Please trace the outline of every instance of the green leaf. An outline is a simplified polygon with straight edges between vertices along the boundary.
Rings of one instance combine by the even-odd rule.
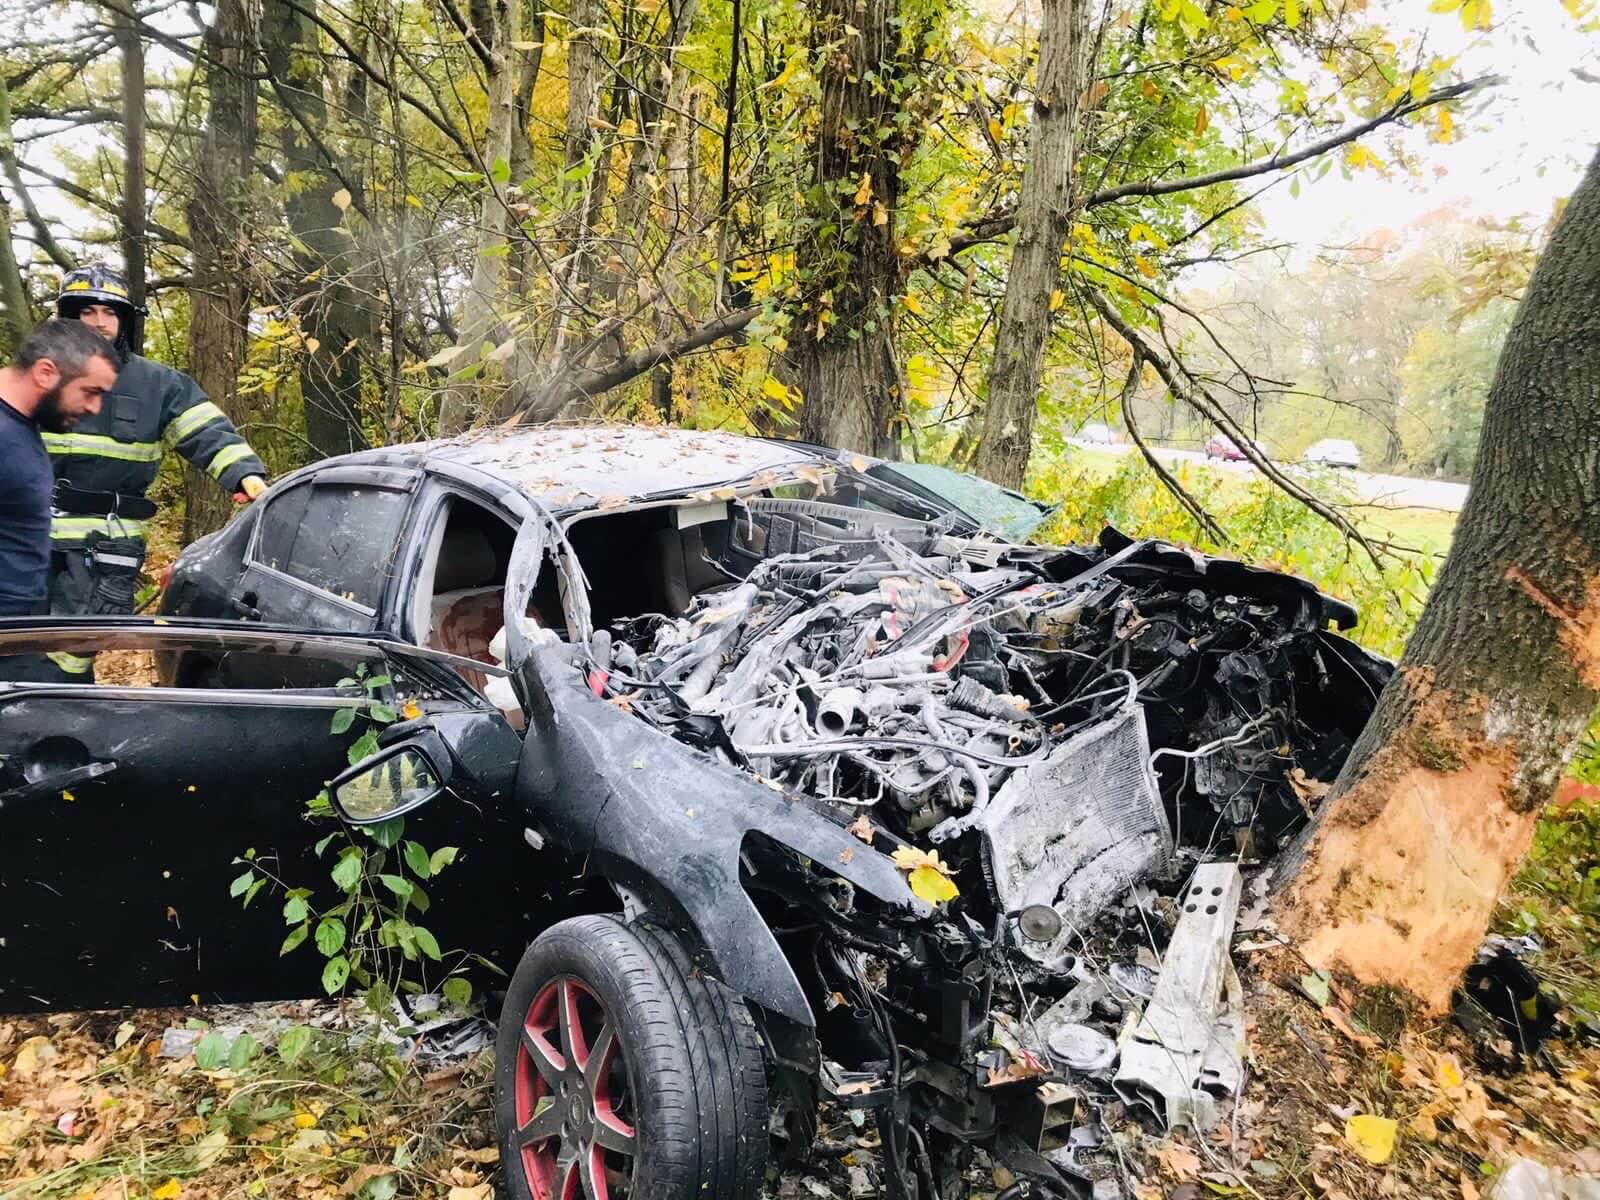
[[[356,1200],[392,1200],[397,1195],[399,1186],[397,1174],[391,1172],[369,1177],[356,1193]]]
[[[460,976],[455,976],[445,980],[442,988],[442,992],[445,1002],[457,1008],[464,1008],[470,1003],[472,996],[472,986],[469,980]]]
[[[349,977],[350,971],[350,965],[348,961],[342,954],[329,960],[325,966],[322,975],[322,984],[326,992],[330,995],[338,993],[344,986]]]
[[[304,922],[289,932],[280,948],[280,957],[289,953],[306,940],[310,929],[309,922]]]
[[[304,1055],[311,1043],[312,1033],[311,1028],[301,1025],[295,1025],[284,1031],[277,1039],[277,1053],[285,1063],[292,1066]]]
[[[496,185],[505,186],[511,181],[511,169],[508,160],[504,157],[498,157],[492,165],[490,175]]]
[[[1302,975],[1299,981],[1303,991],[1319,1008],[1328,1006],[1331,1000],[1329,978],[1326,973],[1320,971]]]
[[[316,928],[316,945],[324,955],[330,957],[336,954],[343,948],[346,938],[346,928],[342,920],[332,917],[321,919]]]
[[[319,857],[323,854],[330,843],[334,840],[337,835],[336,833],[331,833],[318,841],[314,846],[314,854]]]
[[[391,874],[380,874],[378,878],[393,894],[403,902],[407,901],[412,897],[413,886],[410,881],[400,876]]]
[[[233,880],[230,886],[230,896],[236,898],[245,893],[256,877],[253,870],[247,870]]]
[[[373,702],[369,708],[369,716],[375,721],[385,724],[393,724],[397,719],[397,713],[393,707],[385,703]]]
[[[416,944],[421,952],[434,961],[441,961],[442,953],[437,941],[433,934],[425,928],[420,926],[412,926]]]
[[[294,924],[304,921],[308,915],[309,909],[304,897],[292,896],[283,905],[283,916],[286,924]]]
[[[410,899],[411,904],[416,907],[419,913],[426,913],[431,905],[431,899],[420,884],[413,883]]]
[[[356,765],[375,754],[379,748],[379,744],[377,731],[370,728],[351,745],[347,753],[347,758],[350,765]]]
[[[260,1044],[247,1032],[242,1032],[234,1042],[229,1052],[228,1061],[231,1068],[236,1071],[244,1069],[256,1056],[260,1050]]]
[[[454,863],[459,852],[458,847],[448,846],[435,851],[429,861],[429,876],[436,875],[446,867]]]
[[[394,817],[379,823],[363,827],[368,836],[384,849],[390,849],[398,843],[404,831],[404,817]]]
[[[335,735],[341,735],[348,731],[353,724],[357,710],[350,708],[343,708],[335,712],[330,724],[330,732]]]
[[[350,891],[356,887],[361,875],[364,856],[362,851],[355,846],[345,850],[330,873],[332,880],[341,890]]]
[[[227,1055],[229,1047],[228,1040],[215,1031],[211,1031],[201,1038],[195,1049],[196,1065],[203,1070],[216,1070],[221,1066]]]
[[[366,689],[370,692],[381,688],[390,685],[392,681],[391,677],[387,675],[376,675],[366,680],[365,685]]]
[[[418,876],[423,879],[429,878],[432,872],[431,863],[428,853],[425,848],[415,841],[407,841],[404,845],[404,856],[407,866]]]
[[[242,906],[247,908],[251,902],[268,881],[264,878],[257,878],[249,887],[245,893],[242,902]]]

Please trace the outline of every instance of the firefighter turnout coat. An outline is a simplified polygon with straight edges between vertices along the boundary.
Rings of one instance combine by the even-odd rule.
[[[219,407],[212,403],[193,379],[173,368],[137,355],[129,355],[112,391],[105,396],[99,414],[84,417],[72,432],[43,434],[58,482],[83,491],[113,494],[123,498],[143,498],[158,474],[165,445],[170,445],[192,465],[211,476],[228,495],[238,492],[246,475],[266,476],[265,466]],[[108,532],[108,517],[58,511],[52,522],[52,549],[62,551],[80,550],[93,534]],[[147,522],[118,516],[114,522],[117,535],[143,538]]]

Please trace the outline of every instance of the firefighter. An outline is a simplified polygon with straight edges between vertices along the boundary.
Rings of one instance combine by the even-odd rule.
[[[56,307],[59,317],[79,319],[115,345],[120,371],[98,414],[84,418],[73,431],[43,434],[55,473],[48,594],[50,613],[60,615],[132,613],[137,577],[145,555],[145,530],[157,508],[145,495],[158,474],[165,441],[241,503],[252,501],[266,491],[265,466],[223,413],[188,375],[130,352],[130,333],[137,314],[121,274],[99,264],[70,271],[64,279]],[[93,657],[58,654],[50,656],[65,682],[93,682]]]

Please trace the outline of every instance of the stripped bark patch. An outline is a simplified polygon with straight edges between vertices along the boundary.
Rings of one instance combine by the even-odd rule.
[[[1363,778],[1340,799],[1310,843],[1305,867],[1283,896],[1279,909],[1280,924],[1298,938],[1301,952],[1314,967],[1346,971],[1362,983],[1386,983],[1413,993],[1432,1013],[1446,1011],[1454,984],[1475,953],[1498,900],[1530,844],[1538,814],[1514,803],[1517,756],[1512,748],[1469,736],[1440,715],[1445,695],[1436,692],[1411,712],[1407,730],[1373,761]],[[1447,770],[1414,752],[1418,741],[1435,742],[1446,729],[1454,754]]]

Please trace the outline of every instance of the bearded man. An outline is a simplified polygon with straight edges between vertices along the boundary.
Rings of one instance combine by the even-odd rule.
[[[117,377],[118,363],[114,347],[89,327],[78,321],[54,319],[43,322],[20,343],[10,365],[0,370],[0,616],[30,615],[44,610],[50,556],[54,470],[41,433],[66,434],[84,417],[96,415]]]

